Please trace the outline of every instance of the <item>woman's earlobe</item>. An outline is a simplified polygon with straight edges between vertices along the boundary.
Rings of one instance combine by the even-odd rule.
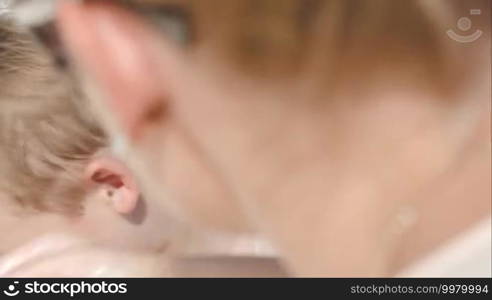
[[[108,156],[94,158],[89,164],[86,170],[85,178],[88,183],[89,189],[102,192],[104,196],[111,204],[113,208],[118,214],[129,215],[136,209],[140,196],[140,192],[137,186],[130,170],[120,161],[115,158]]]

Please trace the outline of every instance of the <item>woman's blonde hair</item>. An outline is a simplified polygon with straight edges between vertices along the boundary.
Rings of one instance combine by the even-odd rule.
[[[347,72],[371,73],[386,68],[405,70],[416,77],[431,81],[435,86],[452,80],[454,57],[448,56],[449,40],[446,35],[446,30],[456,22],[457,0],[411,0],[405,1],[383,0],[167,0],[128,0],[128,2],[149,3],[170,7],[174,10],[181,10],[189,25],[190,50],[205,46],[215,48],[217,55],[234,63],[237,69],[262,78],[288,76],[294,76],[309,68],[319,71],[329,80],[335,80]],[[488,0],[478,0],[483,4]]]
[[[367,50],[373,49],[371,55],[378,49],[384,53],[393,45],[401,43],[412,50],[424,51],[428,54],[433,54],[438,48],[436,44],[439,39],[435,35],[442,35],[419,0],[407,1],[379,0],[266,0],[201,1],[192,1],[198,38],[210,39],[222,45],[248,66],[252,62],[261,60],[260,64],[274,64],[281,60],[283,64],[297,65],[312,52],[329,54],[333,52],[340,54],[357,50],[358,45]]]

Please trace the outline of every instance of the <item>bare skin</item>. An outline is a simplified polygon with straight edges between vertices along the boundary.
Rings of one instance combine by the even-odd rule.
[[[64,199],[59,198],[56,191],[48,189],[50,182],[42,186],[20,185],[18,189],[34,190],[33,198],[20,200],[3,188],[9,185],[8,177],[16,172],[23,172],[22,166],[31,162],[47,175],[47,167],[35,159],[39,157],[52,157],[56,154],[42,147],[32,147],[27,150],[20,145],[0,140],[1,151],[23,153],[21,164],[0,176],[0,271],[1,277],[127,277],[144,276],[149,277],[172,276],[203,276],[203,266],[198,256],[189,261],[180,259],[170,264],[169,259],[169,237],[178,231],[183,235],[184,228],[177,225],[178,221],[165,212],[160,204],[143,198],[136,181],[124,162],[116,158],[110,149],[101,148],[84,162],[84,165],[67,185],[76,185],[83,191],[82,210],[74,214],[62,210],[62,203],[80,201],[68,196]],[[18,114],[15,119],[29,119],[30,115],[21,111],[26,107],[18,105],[25,102],[27,108],[44,113],[45,119],[39,117],[39,122],[45,122],[52,115],[61,114],[58,110],[70,100],[78,101],[81,106],[86,105],[83,98],[68,98],[78,96],[71,93],[71,82],[65,81],[53,66],[49,58],[28,33],[24,32],[13,22],[0,20],[0,76],[2,83],[0,94],[1,115],[0,122],[10,125],[8,110]],[[283,274],[275,260],[246,257],[235,263],[229,259],[217,257],[214,265],[223,266],[209,272],[208,276],[265,276],[275,274],[279,277]],[[226,241],[220,240],[188,247],[194,254],[203,255],[203,246],[210,250],[207,255],[228,255],[228,249],[232,246]],[[26,204],[41,202],[55,203],[55,210],[41,209]],[[39,137],[23,135],[30,133],[16,132],[16,141],[29,141]],[[6,171],[5,165],[13,158],[2,153],[0,160],[1,171]],[[62,171],[70,166],[70,161],[65,163],[53,180],[67,175]],[[11,126],[5,126],[2,131],[7,137],[13,133],[8,131]],[[56,131],[44,139],[57,139]],[[73,110],[68,110],[64,113],[79,117]],[[85,125],[76,123],[73,127]],[[81,137],[71,136],[75,140]],[[35,103],[42,103],[38,108]],[[91,110],[84,110],[88,115]],[[50,82],[56,82],[55,87]]]
[[[264,82],[252,80],[233,69],[205,45],[187,56],[164,40],[136,16],[110,4],[85,4],[64,3],[60,8],[59,18],[64,39],[80,70],[87,73],[105,100],[102,108],[112,111],[111,125],[124,131],[141,160],[137,166],[152,196],[162,186],[166,186],[173,197],[162,201],[180,217],[202,225],[216,226],[219,216],[248,216],[238,224],[219,223],[227,230],[242,228],[257,230],[270,239],[293,275],[308,276],[388,276],[398,272],[453,236],[490,215],[490,77],[489,32],[473,47],[466,50],[452,41],[446,41],[450,51],[459,57],[465,56],[471,63],[461,71],[467,74],[456,90],[445,99],[417,77],[391,67],[370,78],[359,78],[356,72],[346,71],[347,82],[365,82],[352,89],[351,83],[341,87],[328,100],[321,85],[316,84],[317,73],[309,70],[294,82]],[[204,214],[199,221],[193,218],[201,206],[200,200],[179,187],[185,186],[191,176],[200,181],[200,172],[185,172],[175,166],[184,166],[186,161],[195,161],[213,182],[204,189],[200,196],[207,198],[211,186],[227,191],[234,197],[214,198],[214,209],[222,212],[214,222]],[[417,211],[419,218],[410,226],[393,231],[399,212],[408,205]],[[171,108],[162,114],[147,114],[164,106]],[[126,55],[116,56],[112,49],[127,49]],[[346,70],[357,69],[347,61]]]

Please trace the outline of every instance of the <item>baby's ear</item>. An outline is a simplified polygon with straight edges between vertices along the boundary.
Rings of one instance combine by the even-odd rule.
[[[107,156],[94,158],[86,168],[85,179],[92,192],[102,193],[112,204],[114,210],[120,214],[129,215],[136,209],[140,196],[140,192],[132,173],[125,165],[124,163],[113,157]]]

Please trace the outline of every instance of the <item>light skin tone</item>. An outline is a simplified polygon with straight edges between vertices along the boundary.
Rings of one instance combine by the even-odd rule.
[[[167,242],[161,230],[156,234],[155,226],[166,227],[166,218],[155,208],[148,210],[152,205],[141,199],[140,192],[132,174],[122,162],[115,158],[108,151],[102,150],[89,161],[84,174],[85,182],[80,183],[86,186],[86,195],[83,200],[84,209],[82,214],[75,216],[35,211],[19,206],[9,195],[1,194],[2,208],[0,215],[1,228],[6,228],[2,233],[0,252],[5,255],[0,259],[0,276],[160,276],[168,274],[163,254],[167,247]],[[90,263],[78,263],[89,259]]]
[[[227,257],[215,257],[213,263],[225,266],[211,270],[209,259],[202,262],[201,257],[193,257],[191,261],[181,260],[174,261],[172,267],[168,262],[168,236],[175,230],[181,230],[158,203],[142,198],[137,183],[129,169],[107,149],[102,149],[86,162],[85,170],[79,174],[72,174],[77,179],[61,183],[69,174],[60,173],[60,181],[53,184],[58,188],[71,190],[72,186],[64,186],[72,183],[78,199],[79,185],[86,191],[81,200],[83,208],[82,214],[61,213],[67,204],[80,203],[71,196],[61,199],[59,193],[48,189],[49,184],[34,186],[25,183],[18,191],[22,195],[24,188],[37,193],[36,199],[16,199],[5,190],[0,190],[0,276],[18,277],[57,276],[167,276],[171,274],[189,276],[249,276],[282,275],[276,262],[270,259],[260,259],[262,268],[258,270],[256,259],[251,257],[232,260]],[[28,36],[11,34],[7,31],[7,39],[2,44],[9,51],[0,67],[3,75],[10,75],[4,70],[20,70],[5,78],[2,96],[2,108],[17,109],[9,103],[21,102],[23,93],[35,93],[30,99],[37,102],[57,98],[59,92],[65,92],[71,88],[69,81],[57,81],[60,91],[52,92],[52,88],[37,89],[36,80],[54,77],[58,79],[47,58],[31,41]],[[31,153],[22,157],[22,163],[32,163],[37,172],[47,172],[43,158],[52,158],[57,152],[34,146]],[[237,248],[237,243],[229,244],[214,240],[210,241],[198,234],[205,243],[206,254],[227,255],[227,247]],[[55,210],[35,209],[21,203],[48,202]],[[39,109],[48,117],[52,109],[57,109],[56,104],[63,108],[63,103],[51,103],[52,107],[45,105]],[[201,244],[189,246],[190,252],[204,256]],[[0,31],[17,29],[13,24],[2,22]],[[27,70],[35,80],[28,80],[31,84],[24,84],[29,77],[17,76]],[[26,55],[26,60],[19,60],[13,54],[17,52]],[[59,139],[54,132],[52,136],[47,133],[44,139]],[[59,162],[70,170],[72,161]],[[18,153],[21,148],[11,145],[9,149]],[[2,165],[13,158],[4,158],[0,163]],[[19,135],[15,139],[26,140],[26,136]],[[80,114],[89,113],[84,106]],[[238,222],[231,217],[226,223]],[[24,172],[21,167],[11,172]],[[65,100],[69,93],[64,93],[61,100]],[[71,117],[80,117],[70,110]],[[83,99],[71,99],[86,104]],[[72,143],[82,137],[72,137]],[[209,210],[197,214],[210,214]],[[68,157],[79,156],[72,152]],[[30,115],[20,115],[27,120]],[[204,268],[211,271],[204,274]],[[86,126],[76,122],[77,126]]]
[[[490,74],[484,66],[490,66],[489,37],[463,53],[470,61],[465,78],[475,78],[461,83],[458,90],[443,101],[429,88],[428,83],[395,68],[390,68],[371,78],[359,78],[353,73],[346,73],[350,80],[328,99],[321,85],[315,84],[319,74],[309,70],[294,82],[256,81],[242,75],[214,54],[214,50],[205,45],[185,55],[132,14],[109,4],[93,3],[86,5],[63,2],[59,15],[63,39],[81,71],[90,75],[106,101],[103,105],[113,112],[118,127],[125,132],[146,166],[139,171],[149,180],[150,189],[165,187],[173,197],[162,200],[180,217],[202,226],[225,230],[256,230],[268,237],[278,251],[292,275],[309,276],[386,276],[394,274],[431,251],[451,237],[490,215]],[[410,228],[402,227],[396,220],[401,210],[410,205],[420,217]],[[214,213],[200,213],[205,202]],[[366,82],[354,90],[349,82]],[[216,221],[224,216],[238,216],[229,221]],[[199,186],[185,188],[197,181]],[[450,49],[455,50],[456,44],[449,44]]]
[[[83,215],[72,216],[53,212],[33,211],[18,205],[7,194],[0,194],[1,207],[0,218],[1,239],[0,250],[0,277],[162,277],[175,276],[198,277],[246,277],[284,276],[284,272],[275,260],[266,258],[244,257],[233,258],[224,253],[211,259],[203,258],[199,255],[195,257],[171,260],[169,248],[169,236],[184,235],[183,227],[176,224],[175,220],[161,209],[161,205],[142,199],[139,188],[130,170],[108,150],[98,152],[88,163],[84,174],[86,190]],[[199,254],[203,246],[224,248],[229,246],[221,243],[200,245],[188,249]]]

